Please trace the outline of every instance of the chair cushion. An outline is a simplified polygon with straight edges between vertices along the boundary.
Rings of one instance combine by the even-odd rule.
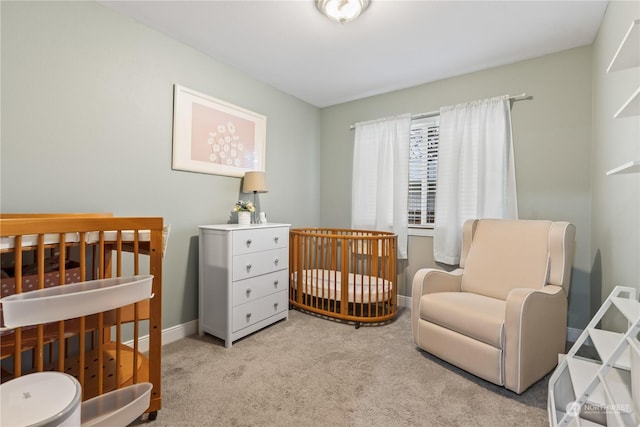
[[[548,253],[550,221],[526,220],[500,220],[485,219],[478,221],[465,265],[461,288],[465,291],[505,300],[511,289],[516,288],[527,288],[540,289],[547,283],[549,263],[549,251]]]
[[[440,292],[423,295],[420,300],[419,312],[422,319],[493,346],[499,349],[503,349],[504,337],[504,329],[506,302],[502,300],[466,292]]]

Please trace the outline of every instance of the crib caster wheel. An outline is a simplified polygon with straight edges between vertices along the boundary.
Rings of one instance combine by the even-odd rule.
[[[153,411],[148,414],[148,416],[147,420],[150,421],[155,421],[157,419],[158,411]]]
[[[355,327],[355,329],[359,329],[361,325],[361,324],[360,322],[356,322]]]

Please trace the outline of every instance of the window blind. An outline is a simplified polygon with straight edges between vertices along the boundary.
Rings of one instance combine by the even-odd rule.
[[[410,131],[409,183],[408,192],[408,226],[418,226],[433,227],[435,219],[435,204],[438,157],[439,131],[439,117],[430,117],[426,119],[413,120]]]

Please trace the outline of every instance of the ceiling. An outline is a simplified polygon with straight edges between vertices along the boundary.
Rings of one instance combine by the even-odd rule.
[[[596,36],[608,1],[432,1],[372,0],[368,9],[355,21],[345,24],[334,23],[319,13],[313,0],[275,1],[184,1],[105,1],[98,2],[169,36],[280,90],[318,107],[324,107],[523,60],[592,43]]]

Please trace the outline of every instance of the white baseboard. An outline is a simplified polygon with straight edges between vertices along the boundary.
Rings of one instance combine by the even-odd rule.
[[[189,322],[174,326],[166,329],[162,331],[162,345],[165,345],[186,337],[197,333],[198,327],[198,320],[194,320]],[[147,335],[141,337],[138,344],[139,346],[139,351],[143,353],[148,351],[149,345],[149,336]],[[131,347],[133,346],[133,340],[125,343],[127,345]]]
[[[397,301],[398,307],[402,307],[411,308],[411,302],[412,298],[410,297],[399,295],[397,297]]]

